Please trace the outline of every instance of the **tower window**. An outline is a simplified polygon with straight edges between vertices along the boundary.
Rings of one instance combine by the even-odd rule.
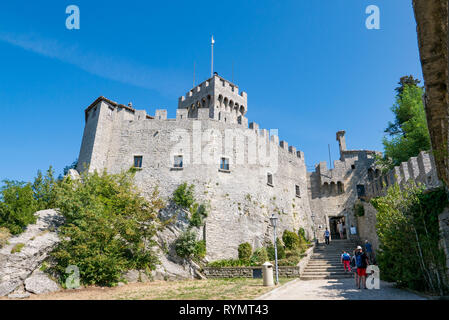
[[[137,168],[142,168],[142,163],[143,157],[141,156],[134,156],[134,167]]]
[[[354,170],[356,168],[354,164],[352,166],[351,164],[351,169]]]
[[[183,168],[183,157],[182,155],[178,155],[174,157],[174,167],[177,168]]]
[[[229,171],[229,159],[224,157],[222,157],[221,160],[220,165],[220,169],[223,170]]]
[[[267,183],[269,186],[273,186],[273,177],[271,173],[267,173]]]
[[[295,193],[297,197],[300,197],[300,189],[299,185],[295,185]]]

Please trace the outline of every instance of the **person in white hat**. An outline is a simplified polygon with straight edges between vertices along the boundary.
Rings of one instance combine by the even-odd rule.
[[[355,257],[356,262],[358,279],[357,280],[357,285],[358,289],[361,289],[360,282],[362,282],[364,289],[368,289],[366,287],[366,269],[369,264],[369,262],[368,258],[364,252],[363,251],[361,246],[357,246]]]

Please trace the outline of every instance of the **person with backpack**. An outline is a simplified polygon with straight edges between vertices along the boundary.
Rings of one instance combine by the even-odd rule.
[[[368,257],[371,264],[373,264],[375,263],[374,259],[374,255],[371,243],[367,240],[365,242],[365,247],[366,253]]]
[[[362,282],[364,289],[368,289],[366,287],[366,269],[369,263],[369,260],[367,256],[363,251],[360,245],[359,247],[358,245],[357,250],[355,257],[356,259],[357,271],[358,277],[357,284],[358,290],[361,287],[360,282]]]
[[[345,272],[351,272],[350,262],[351,258],[349,254],[348,254],[345,250],[341,256],[341,262],[343,263]]]
[[[330,233],[327,227],[324,233],[325,238],[325,242],[328,246],[330,242],[329,243]]]

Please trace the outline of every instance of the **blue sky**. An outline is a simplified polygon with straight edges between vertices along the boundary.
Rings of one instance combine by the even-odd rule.
[[[338,159],[338,145],[335,139],[336,131],[345,129],[348,149],[382,150],[381,138],[388,121],[393,118],[390,108],[394,101],[394,89],[400,77],[409,73],[422,79],[416,35],[416,29],[411,0],[368,0],[216,1],[110,1],[3,1],[0,6],[0,133],[2,142],[0,157],[0,179],[32,180],[38,170],[53,165],[58,174],[78,156],[84,125],[83,110],[101,94],[124,105],[131,101],[134,107],[154,114],[155,109],[166,108],[170,117],[175,117],[178,97],[185,94],[192,86],[193,66],[195,61],[197,83],[210,77],[210,35],[215,37],[215,71],[227,79],[232,80],[248,93],[248,119],[267,129],[279,129],[280,138],[304,151],[308,168],[320,161],[328,161],[328,146],[330,142],[333,160]],[[365,29],[365,10],[368,5],[380,6],[381,30]],[[80,30],[69,30],[65,27],[66,7],[72,4],[79,6],[81,17]]]

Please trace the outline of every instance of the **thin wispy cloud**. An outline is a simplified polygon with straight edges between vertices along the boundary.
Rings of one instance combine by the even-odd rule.
[[[91,52],[82,49],[76,45],[68,45],[56,40],[48,39],[42,37],[35,34],[17,34],[0,32],[0,41],[8,43],[43,56],[55,59],[75,66],[91,74],[107,79],[118,81],[126,84],[157,91],[162,94],[169,97],[176,97],[184,94],[185,88],[185,83],[188,83],[187,78],[175,71],[171,70],[162,70],[133,62],[119,57]]]

